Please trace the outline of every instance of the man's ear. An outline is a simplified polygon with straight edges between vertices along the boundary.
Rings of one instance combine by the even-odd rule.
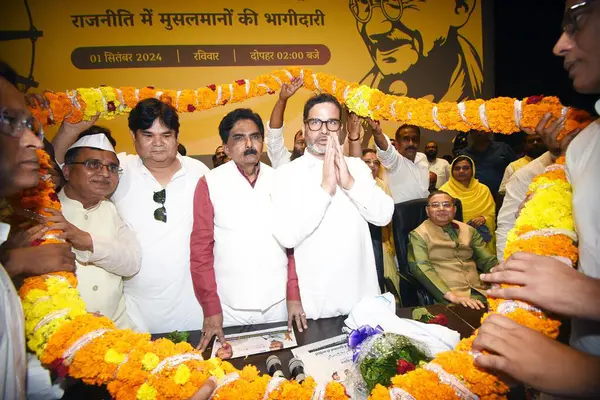
[[[468,21],[476,5],[477,0],[455,0],[455,12],[452,19],[452,27],[459,28],[465,25]]]
[[[65,164],[62,168],[63,175],[66,181],[68,181],[70,176],[70,166],[69,166]]]
[[[134,144],[135,144],[136,137],[136,133],[130,130],[131,137]]]

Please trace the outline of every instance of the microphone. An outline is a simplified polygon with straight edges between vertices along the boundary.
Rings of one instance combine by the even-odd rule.
[[[273,377],[278,377],[285,378],[282,367],[281,361],[276,355],[272,355],[267,358],[266,365],[268,374]]]
[[[302,383],[306,378],[306,376],[304,370],[304,365],[302,361],[298,358],[293,357],[289,362],[288,366],[291,378],[295,380],[299,383]]]

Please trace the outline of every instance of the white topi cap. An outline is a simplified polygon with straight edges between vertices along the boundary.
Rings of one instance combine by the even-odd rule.
[[[84,147],[90,147],[112,152],[116,154],[115,150],[108,138],[104,133],[98,133],[100,134],[88,135],[83,137],[78,140],[72,145],[70,146],[68,150],[75,148]]]

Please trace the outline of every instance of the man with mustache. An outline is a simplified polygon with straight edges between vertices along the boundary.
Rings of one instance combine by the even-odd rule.
[[[369,51],[375,65],[371,71],[360,82],[369,85],[386,93],[409,96],[415,98],[425,97],[435,102],[446,101],[458,101],[477,98],[482,95],[483,75],[481,58],[472,44],[465,38],[459,34],[459,29],[467,23],[476,5],[476,0],[350,0],[350,9],[356,19],[357,28]]]
[[[428,219],[409,234],[408,259],[410,270],[415,277],[439,303],[450,302],[474,309],[484,308],[486,287],[480,280],[478,271],[487,272],[498,263],[496,257],[487,250],[486,244],[475,228],[467,224],[454,220],[456,212],[455,199],[445,192],[441,191],[435,191],[429,195],[426,210]]]
[[[429,165],[429,172],[435,174],[435,182],[432,186],[438,189],[449,180],[450,174],[450,167],[449,163],[445,159],[437,158],[438,150],[438,145],[435,141],[431,141],[426,144],[425,149],[425,154],[427,158]]]
[[[127,312],[132,322],[139,330],[154,333],[202,329],[202,310],[195,298],[189,272],[189,239],[193,222],[193,194],[198,181],[209,169],[200,161],[178,154],[179,128],[179,117],[175,108],[154,98],[141,100],[128,115],[128,126],[137,154],[118,153],[119,167],[124,170],[116,190],[111,198],[123,220],[133,229],[140,244],[142,254],[140,271],[123,282]],[[62,161],[67,149],[74,143],[79,135],[92,121],[83,121],[74,125],[65,122],[53,140],[58,163]]]
[[[514,173],[531,162],[532,160],[536,159],[542,155],[547,151],[547,148],[544,144],[540,135],[535,133],[527,135],[525,139],[525,147],[524,149],[525,155],[517,160],[509,164],[506,169],[498,192],[503,195],[506,193],[506,186]]]
[[[113,320],[118,328],[125,329],[134,327],[127,315],[123,290],[123,279],[134,275],[140,270],[141,252],[139,244],[133,231],[122,219],[113,203],[107,200],[116,189],[122,172],[117,155],[110,141],[110,131],[101,127],[93,126],[81,134],[78,139],[67,151],[64,158],[65,163],[63,170],[67,183],[58,195],[62,206],[62,213],[54,210],[48,210],[54,215],[47,220],[55,223],[54,227],[63,231],[64,238],[72,244],[76,258],[78,289],[86,304],[88,312],[98,312]]]
[[[383,133],[379,122],[368,119],[368,122],[372,128],[377,151],[377,155],[386,171],[388,179],[388,183],[395,204],[416,199],[428,198],[429,192],[429,166],[426,155],[417,151],[420,143],[420,130],[418,126],[404,124],[397,129],[395,137],[398,149],[392,146],[389,138]]]
[[[306,319],[300,300],[293,262],[293,256],[287,257],[286,249],[279,244],[273,235],[269,218],[272,211],[270,198],[274,183],[274,169],[260,162],[260,156],[263,150],[264,126],[261,117],[249,109],[236,109],[225,116],[219,126],[224,152],[233,160],[207,173],[198,183],[194,197],[194,220],[190,243],[191,250],[190,265],[195,293],[204,313],[203,337],[199,345],[202,350],[206,348],[213,336],[217,335],[221,344],[226,344],[222,327],[278,322],[288,320],[288,327],[292,329],[292,320],[296,321],[299,331],[306,327]]]
[[[277,169],[273,198],[272,221],[276,238],[285,247],[294,249],[302,303],[308,317],[314,319],[345,315],[364,297],[379,294],[376,266],[368,222],[378,226],[385,226],[390,222],[393,212],[393,200],[377,186],[370,170],[360,158],[344,157],[338,133],[342,129],[341,116],[341,106],[335,97],[327,94],[320,94],[309,99],[305,104],[303,114],[304,121],[303,132],[308,146],[303,156]]]

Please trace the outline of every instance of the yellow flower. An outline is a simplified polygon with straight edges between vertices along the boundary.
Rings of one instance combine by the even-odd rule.
[[[151,386],[147,383],[144,383],[138,390],[136,395],[136,399],[139,400],[152,400],[156,399],[157,391]]]
[[[142,361],[142,366],[145,371],[148,371],[152,370],[159,364],[160,360],[158,356],[156,354],[152,353],[145,353],[143,358]]]
[[[105,362],[115,364],[121,364],[124,360],[126,356],[125,354],[120,353],[115,350],[111,348],[105,353],[104,360]]]
[[[176,370],[174,377],[174,381],[179,385],[183,385],[188,382],[191,374],[191,372],[188,366],[184,364],[180,364]]]
[[[371,117],[371,111],[369,107],[370,97],[373,90],[366,86],[362,85],[355,89],[350,90],[346,103],[349,109],[353,111],[356,114],[362,117]]]
[[[214,376],[218,379],[220,379],[222,378],[226,375],[224,371],[221,367],[217,367],[217,368],[212,369],[208,372],[212,375],[210,376]]]

